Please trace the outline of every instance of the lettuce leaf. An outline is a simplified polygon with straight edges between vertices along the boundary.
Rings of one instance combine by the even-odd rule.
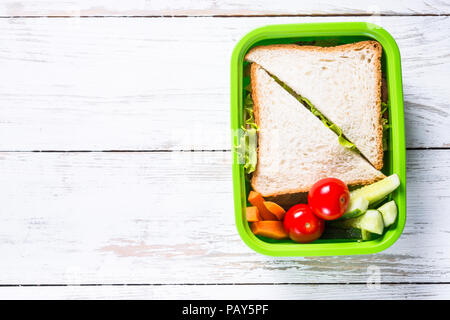
[[[381,103],[382,110],[381,112],[382,116],[381,121],[382,121],[383,131],[383,136],[382,140],[383,144],[383,149],[384,151],[388,150],[388,131],[390,127],[388,119],[384,117],[383,116],[388,109],[388,104],[384,102]]]
[[[253,101],[251,95],[251,87],[249,83],[244,89],[244,124],[239,131],[238,136],[239,145],[235,147],[238,154],[239,163],[244,165],[245,174],[250,174],[256,170],[256,165],[258,160],[257,151],[257,133],[259,129],[255,121],[253,110]],[[275,76],[269,73],[273,79],[307,108],[328,128],[334,132],[338,137],[339,143],[346,148],[354,151],[360,153],[355,144],[348,140],[342,132],[341,128],[329,120],[307,99],[299,95]],[[382,116],[383,134],[383,150],[387,151],[388,141],[388,131],[390,127],[388,119]],[[381,114],[383,115],[388,109],[388,104],[383,102],[381,103],[382,109]]]
[[[359,152],[355,144],[354,144],[347,139],[342,132],[342,130],[338,126],[327,119],[320,111],[316,109],[312,103],[307,99],[303,97],[299,96],[298,95],[298,100],[303,103],[302,104],[307,106],[313,114],[321,120],[325,126],[332,130],[338,136],[338,140],[340,144],[346,148],[350,149],[354,151]]]
[[[259,129],[254,118],[253,105],[253,101],[251,97],[251,87],[249,83],[244,89],[244,94],[245,94],[243,102],[244,116],[244,125],[241,127],[238,138],[239,144],[235,147],[238,154],[239,163],[244,165],[245,174],[249,174],[255,171],[257,163],[257,133]],[[299,95],[275,76],[269,73],[274,80],[306,107],[317,117],[321,120],[323,124],[337,135],[339,143],[346,148],[354,151],[360,153],[355,144],[349,141],[338,126],[329,120],[306,98]],[[387,119],[382,116],[383,134],[383,149],[387,151],[387,142],[388,136],[387,131],[389,130],[390,126]],[[387,104],[382,101],[382,114],[384,114],[388,108]]]
[[[307,98],[305,98],[298,94],[275,76],[269,73],[270,76],[287,91],[306,107],[317,117],[322,121],[324,125],[333,131],[338,136],[338,140],[341,145],[347,148],[356,152],[360,153],[355,144],[354,144],[347,139],[342,132],[342,130],[335,124],[329,120],[316,108],[314,106]]]
[[[235,147],[238,154],[239,163],[244,165],[245,174],[249,174],[255,171],[257,162],[257,132],[259,129],[255,122],[253,108],[253,101],[251,97],[251,89],[248,85],[246,88],[245,86],[244,111],[244,124],[241,128],[239,135],[239,145]]]
[[[244,145],[243,156],[244,169],[247,175],[255,171],[257,162],[257,148],[256,144],[257,138],[257,130],[254,128],[249,128],[244,130],[245,134],[242,136],[243,140],[241,143]]]

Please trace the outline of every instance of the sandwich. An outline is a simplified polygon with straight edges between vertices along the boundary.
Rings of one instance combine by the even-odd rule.
[[[251,83],[254,115],[256,124],[259,128],[258,135],[257,164],[252,176],[251,182],[253,189],[266,197],[271,197],[303,192],[308,192],[311,186],[318,180],[328,177],[334,177],[343,181],[348,185],[360,185],[372,183],[385,177],[381,172],[376,169],[358,153],[340,144],[337,135],[323,124],[321,120],[312,113],[262,68],[254,62],[251,66]]]
[[[383,125],[381,117],[381,59],[382,47],[377,41],[363,41],[360,42],[332,47],[325,47],[289,44],[261,46],[251,49],[244,59],[250,62],[255,63],[274,76],[298,95],[307,99],[323,116],[340,129],[347,140],[351,142],[360,153],[364,157],[379,171],[383,166]]]
[[[308,192],[313,184],[322,178],[333,177],[340,179],[349,186],[366,185],[385,178],[384,174],[379,171],[383,165],[383,125],[381,117],[381,70],[380,65],[381,47],[376,41],[364,41],[353,44],[334,47],[324,47],[289,45],[274,45],[255,47],[244,57],[250,64],[250,80],[252,107],[250,111],[252,127],[257,128],[257,146],[251,181],[252,189],[266,197],[279,197]]]

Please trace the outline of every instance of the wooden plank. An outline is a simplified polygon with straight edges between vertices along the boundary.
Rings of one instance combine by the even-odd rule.
[[[212,284],[255,283],[260,284],[281,283],[366,283],[374,269],[383,283],[450,282],[450,251],[443,245],[450,242],[449,221],[450,150],[410,150],[407,155],[407,169],[408,215],[406,228],[397,243],[382,253],[364,256],[304,258],[300,257],[280,258],[268,257],[255,253],[240,240],[234,225],[230,156],[228,152],[50,153],[0,153],[0,190],[2,195],[0,245],[0,284]]]
[[[4,300],[15,299],[117,299],[150,299],[154,300],[165,299],[174,299],[178,300],[193,299],[254,300],[283,300],[287,299],[294,300],[311,300],[320,299],[325,300],[329,299],[336,300],[377,300],[412,299],[425,300],[450,298],[450,284],[386,284],[376,285],[357,284],[329,285],[314,285],[302,284],[300,285],[192,285],[132,286],[74,286],[52,287],[0,287],[0,299]]]
[[[450,147],[450,136],[448,128],[450,92],[447,87],[450,62],[449,17],[367,17],[336,17],[330,18],[247,18],[126,19],[122,18],[50,19],[0,19],[0,137],[0,151],[57,150],[229,150],[229,67],[231,52],[237,41],[248,31],[265,24],[329,21],[350,21],[359,20],[376,22],[391,32],[398,42],[402,56],[406,110],[407,146],[411,148]]]
[[[155,1],[133,0],[122,1],[118,0],[99,0],[91,1],[87,0],[67,1],[27,0],[4,0],[0,5],[0,16],[129,16],[210,16],[219,15],[223,16],[246,15],[360,15],[375,14],[398,15],[425,14],[446,14],[450,13],[449,4],[443,1],[390,1],[386,0],[370,1],[343,0],[338,2],[322,0],[318,1],[308,0],[299,2],[294,0],[272,1],[247,1],[243,2],[202,0],[192,1],[184,0],[168,1]]]

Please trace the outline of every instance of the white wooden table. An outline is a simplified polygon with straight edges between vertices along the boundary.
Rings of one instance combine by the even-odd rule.
[[[450,1],[338,1],[339,5],[331,1],[214,1],[90,0],[68,1],[32,0],[25,1],[3,0],[0,7],[0,298],[129,298],[176,299],[191,298],[302,299],[450,298]],[[403,235],[392,247],[381,253],[363,256],[302,258],[272,258],[255,253],[240,240],[234,224],[231,175],[229,104],[229,67],[231,52],[237,41],[250,30],[268,24],[313,22],[369,20],[387,29],[398,42],[402,56],[407,135],[407,223]],[[375,274],[380,283],[370,286]]]

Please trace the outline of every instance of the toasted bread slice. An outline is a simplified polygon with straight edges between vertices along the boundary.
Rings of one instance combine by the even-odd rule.
[[[342,180],[348,185],[362,185],[374,182],[385,177],[382,173],[374,168],[359,154],[346,148],[339,144],[337,135],[327,127],[298,101],[284,89],[263,69],[254,62],[251,67],[252,96],[254,104],[255,121],[259,127],[258,138],[258,161],[256,169],[252,177],[251,183],[254,190],[261,193],[264,197],[309,191],[310,187],[319,179],[327,177],[334,177]]]
[[[306,98],[331,121],[341,128],[342,132],[372,164],[377,169],[381,169],[383,165],[383,127],[381,121],[381,60],[382,46],[377,41],[363,41],[357,43],[331,47],[301,46],[292,44],[282,45],[273,45],[254,47],[245,57],[247,61],[257,63],[270,73],[274,75],[290,87],[298,94]]]

